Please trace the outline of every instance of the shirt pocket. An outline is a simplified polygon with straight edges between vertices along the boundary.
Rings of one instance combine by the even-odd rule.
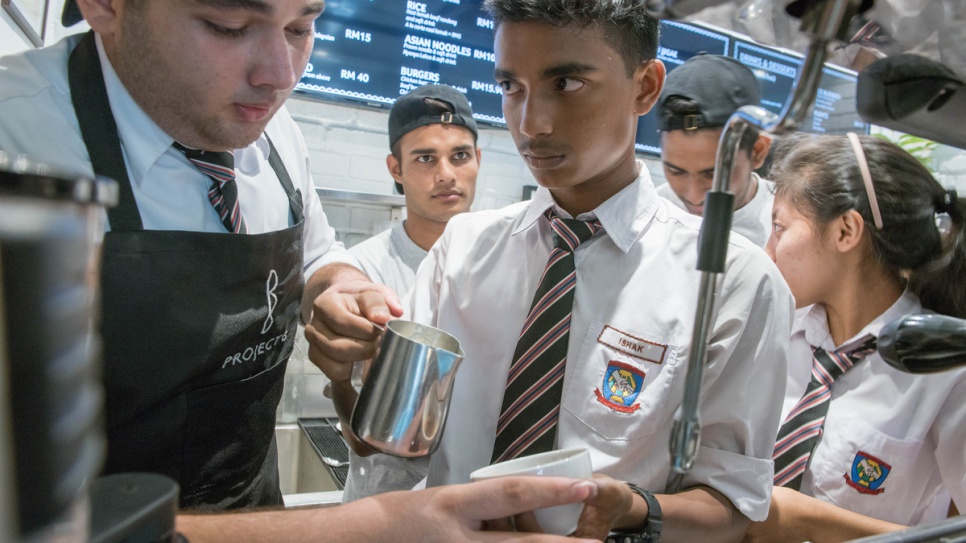
[[[591,323],[581,345],[578,358],[568,364],[568,382],[562,400],[561,407],[605,440],[618,441],[630,441],[643,439],[666,426],[676,404],[670,401],[672,384],[677,368],[677,350],[656,334],[642,333],[633,328],[596,322]]]
[[[923,447],[923,441],[892,437],[855,417],[847,417],[835,422],[835,432],[825,432],[809,470],[813,478],[816,496],[822,497],[839,506],[865,515],[905,524],[920,504],[907,502],[909,496],[921,496],[924,485],[929,478],[929,472],[919,473],[916,462]]]

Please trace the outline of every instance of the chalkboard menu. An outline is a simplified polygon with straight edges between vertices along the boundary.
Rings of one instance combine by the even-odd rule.
[[[501,91],[494,81],[493,21],[481,11],[477,0],[327,0],[325,13],[315,22],[315,47],[306,70],[294,92],[306,97],[345,102],[388,109],[397,97],[423,84],[434,83],[451,85],[466,95],[478,122],[505,127],[501,103]],[[777,112],[781,110],[802,60],[799,56],[759,45],[749,40],[707,26],[673,21],[662,21],[658,56],[670,71],[699,52],[730,55],[753,68],[763,87],[762,107]],[[812,122],[802,128],[810,131],[836,133],[864,129],[854,110],[855,74],[828,67],[825,71]],[[640,119],[635,147],[639,152],[655,154],[660,153],[656,114],[652,112]]]

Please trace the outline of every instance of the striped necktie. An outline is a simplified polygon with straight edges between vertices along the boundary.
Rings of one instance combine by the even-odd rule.
[[[554,245],[519,338],[511,364],[499,419],[492,460],[496,462],[551,450],[554,445],[568,348],[570,324],[576,279],[574,250],[602,228],[598,220],[585,221],[559,218],[552,209],[545,214],[554,233]]]
[[[857,348],[841,352],[835,351],[829,353],[818,347],[813,348],[812,378],[803,396],[786,417],[779,431],[773,455],[775,466],[774,484],[799,490],[812,453],[820,440],[831,397],[831,388],[835,379],[850,369],[853,365],[876,349],[874,336],[869,336]]]
[[[188,148],[176,142],[172,145],[185,154],[187,158],[211,180],[211,184],[208,190],[208,199],[228,231],[234,233],[247,234],[247,226],[241,213],[239,204],[234,171],[234,160],[232,152],[210,152]]]

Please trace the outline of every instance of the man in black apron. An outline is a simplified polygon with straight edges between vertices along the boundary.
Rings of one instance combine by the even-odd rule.
[[[288,197],[293,226],[279,231],[245,235],[198,232],[144,230],[123,161],[123,155],[104,85],[93,34],[89,32],[70,55],[69,78],[74,105],[95,172],[118,180],[121,192],[120,205],[108,211],[111,230],[105,237],[102,266],[104,369],[108,450],[104,472],[151,471],[165,474],[180,482],[182,508],[222,509],[281,504],[274,434],[275,411],[281,395],[286,362],[291,354],[303,290],[302,201],[273,145],[269,161]],[[242,357],[247,364],[232,363]]]

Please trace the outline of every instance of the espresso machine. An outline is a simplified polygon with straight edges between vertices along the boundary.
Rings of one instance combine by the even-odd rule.
[[[104,208],[117,202],[117,189],[115,181],[60,172],[22,156],[9,156],[0,151],[0,406],[0,540],[4,543],[173,542],[178,489],[172,480],[155,474],[119,474],[98,478],[105,450],[102,416],[103,391],[101,386],[98,320],[99,255],[106,217]]]

